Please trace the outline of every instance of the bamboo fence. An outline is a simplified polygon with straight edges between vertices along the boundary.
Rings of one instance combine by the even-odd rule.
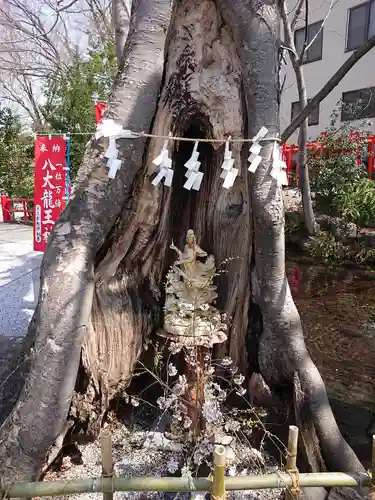
[[[62,480],[47,482],[29,482],[13,484],[0,483],[0,499],[30,497],[56,496],[89,493],[103,493],[103,500],[112,500],[114,492],[126,491],[131,492],[210,492],[212,500],[226,500],[226,491],[260,489],[284,488],[286,500],[294,499],[299,497],[301,487],[339,487],[370,488],[369,499],[375,500],[375,434],[372,443],[372,473],[353,474],[332,472],[320,473],[299,473],[297,467],[298,429],[294,426],[289,426],[288,453],[284,472],[261,475],[233,477],[225,477],[225,450],[223,446],[216,446],[214,452],[214,468],[212,478],[154,477],[128,478],[115,476],[113,468],[111,435],[108,429],[104,429],[101,436],[102,470],[102,476],[77,480]]]

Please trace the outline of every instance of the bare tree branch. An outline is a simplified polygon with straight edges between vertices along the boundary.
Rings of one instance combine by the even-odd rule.
[[[320,103],[340,82],[355,64],[375,46],[375,35],[374,35],[366,41],[360,48],[353,52],[351,56],[347,59],[339,69],[315,96],[309,101],[307,105],[281,134],[282,141],[286,142],[294,132],[301,124]]]
[[[322,31],[325,24],[332,11],[333,7],[337,4],[338,0],[331,0],[329,8],[327,13],[321,24],[321,25],[318,31],[308,44],[306,48],[306,52],[309,49],[318,37],[321,32]]]
[[[39,122],[42,116],[40,101],[46,83],[63,79],[69,72],[73,61],[85,53],[91,43],[106,44],[115,38],[111,23],[110,0],[30,0],[8,0],[0,5],[0,96],[18,105],[20,109],[24,110],[33,122]]]

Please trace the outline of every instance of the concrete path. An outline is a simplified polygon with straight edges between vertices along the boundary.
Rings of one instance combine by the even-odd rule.
[[[43,253],[33,251],[32,227],[19,224],[0,223],[0,335],[9,336],[24,336],[27,331],[28,324],[33,314],[38,296],[40,267]]]

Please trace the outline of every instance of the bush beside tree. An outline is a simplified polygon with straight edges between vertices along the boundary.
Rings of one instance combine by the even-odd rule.
[[[355,129],[349,125],[337,126],[338,112],[336,111],[332,117],[330,127],[316,139],[317,147],[310,151],[309,161],[311,172],[311,187],[315,195],[316,207],[320,212],[344,217],[348,221],[364,226],[370,225],[375,222],[375,187],[373,182],[367,178],[367,170],[365,164],[368,154],[368,134],[360,129]]]

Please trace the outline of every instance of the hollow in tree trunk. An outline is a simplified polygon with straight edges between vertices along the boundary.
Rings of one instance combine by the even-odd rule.
[[[244,373],[249,365],[256,366],[271,389],[286,387],[294,391],[296,420],[307,425],[304,435],[312,469],[324,464],[329,470],[360,470],[361,465],[340,434],[331,411],[324,384],[306,349],[299,316],[291,296],[285,272],[284,221],[282,193],[270,175],[273,142],[267,142],[263,148],[264,159],[254,175],[247,172],[248,144],[232,143],[233,155],[240,174],[231,190],[224,189],[220,177],[224,146],[219,144],[200,146],[204,179],[199,193],[182,189],[185,170],[182,159],[191,154],[192,144],[173,142],[169,145],[175,171],[172,188],[152,185],[153,169],[152,160],[159,154],[163,139],[121,139],[122,165],[114,180],[109,180],[102,155],[106,140],[90,141],[68,205],[54,229],[42,263],[40,297],[23,350],[31,355],[28,374],[16,404],[5,420],[0,431],[0,475],[8,480],[23,480],[36,478],[51,447],[65,429],[67,419],[75,417],[93,430],[98,427],[111,399],[128,384],[145,338],[162,326],[163,280],[173,257],[168,247],[172,239],[181,246],[187,230],[193,227],[202,246],[215,256],[217,264],[230,258],[217,283],[219,295],[216,306],[230,317],[227,342],[216,357],[227,353]],[[279,17],[275,0],[187,0],[170,5],[170,0],[139,0],[134,2],[129,36],[124,55],[126,62],[116,79],[105,115],[132,130],[155,134],[207,138],[252,137],[264,124],[273,138],[278,132],[279,123],[277,98],[278,76]],[[245,340],[249,319],[249,305],[252,292],[261,310],[263,330],[256,349],[246,354]],[[249,270],[254,261],[258,294],[251,290]],[[81,359],[84,375],[85,384],[75,385]],[[316,446],[310,446],[313,434]]]

